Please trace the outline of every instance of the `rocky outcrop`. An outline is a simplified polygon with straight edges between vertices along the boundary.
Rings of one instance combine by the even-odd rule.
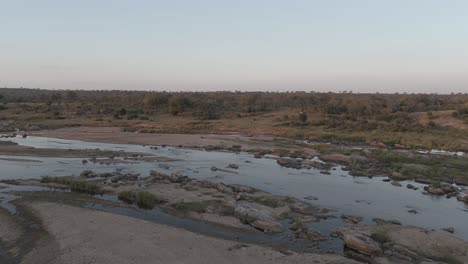
[[[260,207],[250,203],[241,201],[237,203],[234,209],[234,216],[236,217],[244,223],[250,225],[267,233],[276,232],[280,232],[283,230],[281,224],[275,221],[274,217],[272,216],[270,212]]]
[[[435,186],[433,185],[424,187],[424,189],[427,193],[435,195],[446,195],[450,197],[453,196],[457,196],[460,190],[456,187],[452,185],[446,184],[442,184],[439,186]]]
[[[426,261],[442,261],[436,263],[447,263],[443,260],[450,260],[450,263],[467,263],[468,259],[468,244],[464,241],[442,232],[430,231],[421,228],[413,227],[408,227],[392,224],[385,223],[375,226],[349,227],[340,228],[339,232],[345,244],[346,248],[351,249],[351,253],[346,255],[372,263],[420,263]]]
[[[335,153],[333,154],[328,154],[322,155],[321,154],[320,159],[326,162],[330,162],[339,164],[344,165],[349,165],[349,164],[351,161],[351,157],[346,155]]]
[[[381,256],[383,253],[379,243],[373,240],[371,237],[364,233],[360,232],[355,232],[347,231],[342,233],[342,238],[344,242],[345,246],[367,256],[375,257],[376,256]]]
[[[363,218],[359,216],[347,215],[341,215],[341,218],[345,221],[349,223],[356,224],[357,224],[363,220]]]
[[[302,167],[302,163],[300,159],[286,158],[281,158],[277,159],[277,164],[283,167],[298,169],[301,169]]]
[[[234,164],[230,164],[226,167],[234,169],[238,169],[240,167],[238,165]]]
[[[404,175],[398,172],[392,172],[389,178],[390,178],[395,181],[402,181],[406,180],[411,179],[411,177]]]
[[[457,199],[460,201],[465,202],[463,203],[468,203],[468,190],[462,190],[464,191],[460,191],[457,196]]]

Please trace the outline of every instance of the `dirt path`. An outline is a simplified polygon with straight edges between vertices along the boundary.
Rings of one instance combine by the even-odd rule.
[[[67,205],[47,202],[33,202],[26,205],[41,219],[44,228],[53,238],[58,247],[57,251],[32,250],[26,255],[21,263],[50,264],[82,264],[87,263],[112,264],[177,263],[282,263],[352,264],[357,262],[335,255],[299,254],[285,255],[277,251],[256,245],[247,245],[225,240],[200,235],[187,231],[163,225],[119,215]],[[43,260],[46,262],[30,262],[34,260]],[[47,259],[43,258],[45,254],[49,255]]]

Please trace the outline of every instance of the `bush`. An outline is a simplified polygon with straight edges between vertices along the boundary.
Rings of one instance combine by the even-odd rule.
[[[46,176],[41,178],[41,183],[55,183],[65,185],[69,187],[71,191],[92,194],[103,194],[103,190],[99,186],[92,182],[81,180],[74,179],[73,177],[62,177]]]
[[[255,202],[269,207],[276,208],[288,205],[294,202],[294,200],[288,197],[282,197],[266,196],[262,196],[260,197],[256,197],[252,199],[255,201]]]
[[[155,195],[149,192],[145,191],[126,191],[119,193],[118,198],[123,201],[132,204],[136,203],[140,208],[148,209],[152,209],[158,204],[164,203],[165,201],[156,197]]]

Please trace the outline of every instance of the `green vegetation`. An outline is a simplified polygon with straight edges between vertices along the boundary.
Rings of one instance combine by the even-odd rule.
[[[335,93],[278,92],[156,92],[134,91],[67,91],[28,89],[2,89],[3,102],[2,119],[13,122],[0,124],[0,131],[10,131],[14,128],[27,129],[51,129],[70,125],[111,126],[125,127],[127,131],[135,131],[151,133],[211,133],[231,131],[264,133],[278,136],[307,139],[345,144],[365,144],[375,141],[381,142],[392,148],[396,144],[412,148],[433,148],[468,151],[468,94],[439,95],[433,94],[365,94]]]
[[[92,182],[77,179],[73,177],[69,176],[56,177],[54,176],[45,176],[41,178],[41,183],[55,183],[65,185],[69,187],[71,191],[92,194],[103,194],[104,191],[96,184]]]
[[[468,124],[468,107],[465,107],[458,110],[459,111],[454,111],[452,114],[453,117],[463,120],[464,122]]]
[[[17,143],[10,141],[0,141],[0,146],[11,146],[18,145]]]
[[[389,171],[396,171],[404,175],[414,177],[418,177],[422,176],[429,179],[433,180],[435,184],[443,180],[449,182],[455,179],[463,179],[468,181],[468,176],[465,171],[468,171],[468,158],[455,156],[443,155],[433,155],[429,156],[421,154],[398,152],[387,150],[374,150],[370,153],[367,156],[378,163],[372,164],[373,167],[378,167],[387,169]],[[367,161],[365,162],[368,164],[371,162]]]
[[[269,207],[276,208],[288,205],[294,202],[295,201],[291,198],[287,197],[264,196],[259,196],[261,197],[253,197],[253,201],[255,201],[255,202]]]
[[[387,233],[383,230],[377,230],[376,232],[372,233],[370,237],[374,240],[382,244],[387,242],[391,241]]]
[[[160,199],[153,194],[147,191],[125,191],[118,194],[118,198],[128,203],[132,204],[136,203],[140,208],[148,209],[152,209],[157,205],[165,202],[164,200]]]

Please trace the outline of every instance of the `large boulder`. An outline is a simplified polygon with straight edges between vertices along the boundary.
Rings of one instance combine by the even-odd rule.
[[[233,188],[230,187],[222,183],[218,183],[215,188],[220,192],[223,193],[233,193]]]
[[[290,158],[281,158],[277,159],[277,164],[283,167],[298,169],[301,169],[302,167],[302,160],[298,159]]]
[[[457,259],[462,259],[468,261],[468,243],[458,238],[453,237],[446,233],[438,231],[432,232],[420,228],[412,227],[400,227],[391,228],[386,232],[388,239],[394,243],[403,247],[424,257],[434,259],[443,259],[449,257]],[[466,262],[460,262],[463,263],[468,263]]]
[[[468,243],[460,239],[451,236],[445,232],[437,231],[429,231],[421,228],[382,223],[383,224],[372,226],[348,227],[341,228],[339,232],[346,246],[365,256],[369,256],[374,260],[383,254],[391,260],[397,263],[418,263],[426,259],[437,260],[448,259],[457,260],[452,263],[468,263]]]
[[[359,232],[355,231],[354,232],[348,231],[344,231],[346,232],[341,231],[342,236],[345,246],[359,252],[360,253],[369,256],[379,256],[383,253],[380,246],[378,242],[374,241],[374,240],[364,233]]]
[[[308,240],[314,242],[318,242],[323,241],[328,239],[319,231],[312,228],[306,227],[304,226],[300,229],[296,230],[295,234],[296,238],[300,238]]]
[[[338,163],[339,164],[348,165],[351,161],[351,157],[343,154],[333,153],[335,154],[328,154],[322,155],[321,154],[320,159],[326,162]]]
[[[463,202],[468,203],[468,190],[463,190],[465,191],[461,191],[458,195],[457,198],[458,200]]]
[[[242,223],[248,224],[265,232],[282,232],[282,225],[278,223],[270,212],[256,205],[246,202],[241,201],[237,203],[234,209],[234,216],[239,219]]]
[[[255,220],[249,223],[249,224],[254,227],[266,233],[278,233],[283,231],[282,227],[279,223],[271,221],[259,220]]]

